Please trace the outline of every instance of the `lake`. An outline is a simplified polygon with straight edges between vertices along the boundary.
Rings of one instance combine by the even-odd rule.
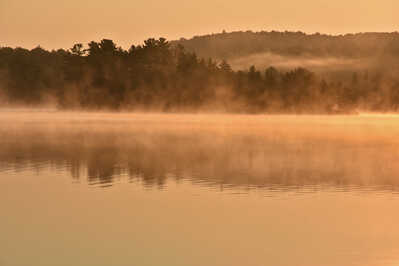
[[[4,109],[0,113],[0,266],[51,265],[124,265],[161,266],[212,265],[218,266],[267,265],[281,266],[352,265],[399,265],[399,115],[364,114],[348,116],[186,114],[159,114],[84,112],[64,112],[52,110]]]

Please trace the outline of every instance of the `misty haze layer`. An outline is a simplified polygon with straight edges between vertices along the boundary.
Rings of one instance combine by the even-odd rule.
[[[396,175],[399,169],[394,160],[398,155],[396,136],[399,132],[399,128],[396,124],[397,116],[335,116],[327,119],[323,116],[256,116],[156,114],[54,112],[50,111],[33,112],[25,111],[0,111],[0,122],[10,126],[0,128],[0,171],[18,171],[32,168],[38,171],[49,167],[68,171],[73,179],[87,178],[89,184],[108,186],[123,175],[132,180],[140,180],[144,185],[162,187],[168,179],[186,179],[195,183],[218,187],[257,188],[287,190],[349,189],[398,191],[399,185]]]
[[[199,266],[216,264],[221,266],[264,265],[291,266],[326,266],[349,265],[357,266],[394,265],[398,261],[399,231],[398,227],[399,187],[398,175],[399,133],[398,115],[364,114],[356,115],[271,115],[189,114],[59,111],[52,109],[0,109],[0,210],[1,260],[2,265],[79,265],[121,266],[142,265]]]

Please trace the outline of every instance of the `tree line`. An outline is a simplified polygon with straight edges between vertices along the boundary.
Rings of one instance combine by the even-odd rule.
[[[363,58],[373,56],[388,56],[399,57],[399,32],[387,33],[363,33],[339,35],[330,35],[317,33],[313,34],[307,34],[299,31],[295,32],[262,31],[258,32],[248,31],[237,31],[228,33],[224,31],[223,33],[219,33],[200,36],[196,36],[190,39],[181,39],[172,43],[175,44],[182,44],[187,50],[195,52],[201,57],[211,57],[217,59],[231,59],[255,54],[268,53],[286,56],[302,56],[325,57],[352,58]]]
[[[59,108],[71,109],[76,108],[90,109],[133,110],[175,112],[220,111],[258,113],[262,112],[277,113],[344,113],[359,109],[378,111],[390,111],[397,110],[399,106],[399,81],[396,75],[392,75],[379,71],[370,71],[354,72],[339,78],[325,77],[303,68],[288,70],[280,70],[271,66],[261,70],[253,66],[245,70],[234,71],[226,61],[200,58],[193,52],[188,51],[181,45],[171,45],[165,38],[151,39],[145,40],[142,45],[132,46],[127,50],[117,46],[112,40],[104,39],[98,42],[92,41],[86,46],[79,43],[67,50],[63,49],[48,51],[40,47],[32,49],[1,47],[0,52],[0,101],[4,105],[8,104],[39,105],[52,102]]]

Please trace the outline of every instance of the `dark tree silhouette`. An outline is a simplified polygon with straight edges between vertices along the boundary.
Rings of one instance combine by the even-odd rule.
[[[157,39],[151,38],[136,46],[132,45],[128,51],[117,46],[112,40],[104,39],[99,42],[91,41],[86,48],[83,44],[78,43],[68,50],[47,51],[39,47],[29,50],[21,48],[0,47],[0,103],[14,104],[39,105],[52,98],[59,108],[110,109],[134,109],[158,111],[197,111],[210,110],[236,112],[278,112],[282,113],[297,112],[302,113],[307,112],[326,113],[351,112],[357,108],[382,111],[396,111],[399,107],[399,76],[380,68],[321,75],[302,68],[283,70],[269,66],[265,69],[257,69],[254,65],[246,70],[234,71],[226,60],[203,59],[193,52],[188,51],[181,45],[173,45],[163,38]],[[307,35],[296,33],[280,33],[272,32],[258,35],[246,32],[252,37],[273,38],[269,43],[286,40],[287,36],[300,40]],[[335,49],[347,44],[347,39],[361,40],[369,38],[368,34],[338,38],[336,46],[316,46],[314,53]],[[385,53],[390,53],[393,58],[395,40],[391,40],[386,47]],[[321,35],[311,35],[310,43],[331,37]],[[281,47],[281,53],[298,53],[292,49]],[[208,38],[219,38],[217,34]]]

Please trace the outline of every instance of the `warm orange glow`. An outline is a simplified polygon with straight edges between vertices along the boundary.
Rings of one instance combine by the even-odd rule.
[[[0,46],[20,46],[30,48],[40,45],[46,48],[70,48],[74,42],[86,42],[102,38],[111,38],[126,48],[133,43],[137,43],[149,37],[163,36],[169,39],[174,39],[215,32],[241,30],[286,30],[340,34],[340,33],[374,31],[395,31],[399,22],[399,18],[396,14],[399,9],[399,2],[395,0],[365,1],[357,0],[347,1],[307,0],[263,1],[259,0],[241,1],[214,0],[192,1],[173,0],[169,1],[140,0],[136,1],[121,0],[111,1],[100,0],[96,1],[80,1],[76,0],[60,1],[40,0],[36,1],[22,0],[1,0],[0,5],[0,29],[1,35]]]

